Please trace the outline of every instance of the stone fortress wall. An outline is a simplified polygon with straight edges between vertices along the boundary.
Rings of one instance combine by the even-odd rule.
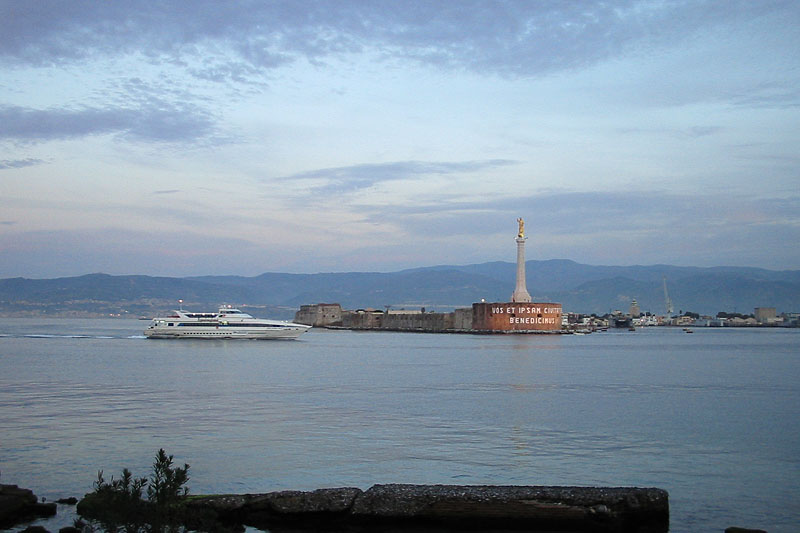
[[[525,273],[525,255],[524,251],[526,240],[523,218],[518,218],[518,231],[515,241],[517,245],[517,262],[516,285],[511,297],[512,302],[492,303],[473,303],[472,308],[458,309],[450,313],[426,313],[423,307],[420,311],[386,310],[368,310],[346,311],[338,304],[315,304],[302,306],[295,317],[295,322],[319,327],[339,327],[347,329],[378,329],[395,331],[517,333],[560,332],[562,323],[562,304],[533,302],[526,288]]]
[[[526,302],[527,303],[513,302],[509,303],[479,303],[473,304],[472,329],[486,331],[555,331],[561,329],[562,319],[562,304],[554,303]]]
[[[304,305],[296,314],[294,322],[319,327],[365,330],[409,331],[428,332],[522,333],[529,332],[557,332],[561,330],[561,305],[553,303],[505,303],[476,303],[470,308],[461,308],[448,313],[428,312],[421,310],[395,310],[387,311],[371,309],[349,310],[342,309],[339,304],[316,304]]]

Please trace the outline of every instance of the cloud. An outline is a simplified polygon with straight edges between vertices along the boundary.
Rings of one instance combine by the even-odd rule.
[[[367,188],[379,183],[390,181],[414,179],[424,176],[458,174],[474,172],[490,168],[494,168],[516,164],[516,161],[500,159],[479,161],[447,162],[404,161],[373,164],[364,164],[345,167],[329,168],[299,173],[279,178],[279,180],[296,181],[308,181],[312,183],[311,190],[315,193],[345,193]]]
[[[150,275],[205,275],[211,273],[230,273],[231,264],[238,264],[251,276],[264,271],[256,264],[267,255],[280,253],[268,245],[261,248],[246,240],[180,231],[145,231],[101,228],[89,229],[23,232],[18,234],[0,234],[0,249],[15,258],[14,265],[4,263],[0,268],[0,278],[21,275],[27,277],[52,277],[76,275],[99,271],[115,274],[146,273]]]
[[[731,100],[734,105],[751,108],[781,108],[786,109],[800,107],[800,89],[796,86],[789,86],[776,83],[763,83],[746,92],[734,95]]]
[[[650,135],[664,135],[679,139],[691,139],[714,135],[723,131],[723,128],[718,126],[692,126],[692,127],[681,129],[661,127],[635,128],[619,128],[615,131],[623,135],[631,135],[635,136]]]
[[[0,107],[0,139],[9,139],[19,141],[36,142],[81,137],[90,135],[119,134],[135,140],[154,142],[179,142],[194,141],[213,132],[213,122],[207,113],[193,106],[168,104],[164,103],[160,106],[136,109],[119,107],[69,109],[65,108],[53,108],[44,110],[13,106]]]
[[[0,170],[5,169],[16,169],[25,167],[38,165],[44,163],[44,161],[40,159],[30,158],[18,160],[0,160]],[[1,125],[0,129],[2,129]]]
[[[40,0],[35,2],[8,2],[0,15],[0,58],[8,62],[40,66],[87,59],[99,55],[119,55],[140,53],[149,58],[200,58],[208,65],[193,72],[209,80],[252,75],[256,69],[272,69],[303,58],[315,64],[331,58],[371,52],[380,57],[404,57],[421,63],[514,76],[527,76],[586,66],[623,53],[689,38],[707,28],[733,19],[745,20],[787,7],[780,2],[736,3],[701,1],[687,3],[620,0],[600,3],[567,2],[481,1],[396,3],[378,0],[263,2],[219,2],[211,0],[188,2],[109,2]]]
[[[384,206],[365,209],[365,214],[382,227],[379,236],[361,235],[354,239],[341,232],[329,242],[296,238],[282,244],[265,240],[249,241],[211,231],[196,223],[189,229],[166,232],[112,228],[30,232],[0,234],[0,249],[15,260],[3,265],[0,276],[52,277],[98,271],[121,274],[144,273],[155,275],[256,274],[269,270],[281,271],[360,270],[392,271],[413,267],[499,260],[514,261],[517,216],[525,217],[528,237],[527,255],[529,259],[567,258],[591,264],[674,264],[706,266],[727,265],[796,268],[800,259],[796,244],[800,238],[800,197],[756,199],[726,196],[685,196],[661,192],[608,191],[595,193],[549,193],[521,198],[483,199],[458,203],[437,202],[426,206]],[[245,219],[236,220],[235,227],[251,227],[252,222]]]
[[[580,235],[597,235],[600,243],[606,235],[628,231],[658,235],[677,234],[682,237],[716,232],[722,227],[742,229],[746,226],[800,228],[800,197],[759,199],[728,195],[684,195],[659,191],[616,191],[546,193],[521,197],[483,198],[470,201],[450,201],[446,199],[422,205],[361,206],[368,221],[377,222],[388,218],[409,234],[424,235],[434,226],[441,235],[489,235],[504,232],[519,215],[544,234],[568,238]]]
[[[800,100],[797,80],[798,4],[790,1],[749,2],[626,0],[603,2],[523,1],[396,2],[384,0],[237,2],[37,0],[33,2],[0,2],[0,143],[11,148],[0,164],[4,181],[13,181],[16,202],[41,201],[39,191],[67,186],[83,205],[67,207],[65,197],[26,212],[24,205],[4,217],[20,221],[4,233],[73,225],[92,226],[114,202],[140,209],[134,220],[197,228],[198,211],[224,200],[236,205],[219,216],[237,216],[241,235],[261,231],[264,243],[285,237],[283,222],[304,208],[294,234],[299,247],[277,256],[298,255],[309,270],[322,263],[340,271],[360,247],[385,247],[366,258],[377,263],[418,251],[421,264],[438,263],[445,247],[478,260],[495,258],[492,243],[523,215],[552,253],[571,252],[576,259],[638,247],[653,259],[666,242],[660,261],[681,257],[681,246],[720,250],[736,240],[742,255],[768,241],[769,230],[791,242],[798,226],[798,200],[757,200],[756,196],[794,194],[796,178],[794,108]],[[105,176],[110,161],[121,171],[105,187],[82,189],[64,181],[79,175]],[[196,150],[186,145],[222,144],[221,134],[240,142],[221,150]],[[25,144],[85,139],[92,142],[37,146],[33,153]],[[33,182],[23,168],[47,163]],[[281,175],[254,185],[250,176]],[[338,256],[323,246],[335,240]],[[798,258],[785,249],[774,256]]]
[[[794,245],[800,238],[800,197],[757,199],[735,196],[683,195],[655,191],[637,192],[554,193],[515,199],[485,200],[452,205],[446,203],[408,209],[398,206],[376,208],[368,213],[372,220],[388,219],[414,242],[419,264],[426,258],[439,258],[439,247],[455,247],[470,242],[478,252],[471,255],[479,262],[502,256],[513,262],[511,239],[501,240],[498,236],[515,234],[517,216],[525,217],[529,259],[567,258],[591,264],[651,264],[759,266],[781,269],[798,268],[800,253]],[[462,248],[453,257],[466,257],[468,252]],[[427,264],[442,263],[434,259]]]

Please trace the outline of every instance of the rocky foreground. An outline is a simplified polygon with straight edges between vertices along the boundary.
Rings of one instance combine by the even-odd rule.
[[[669,527],[668,492],[654,488],[598,488],[576,487],[412,485],[376,485],[365,491],[355,488],[336,488],[311,491],[285,491],[262,494],[196,497],[184,504],[189,508],[205,512],[212,511],[221,522],[243,524],[272,531],[305,529],[347,531],[490,531],[507,530],[513,531],[636,532],[667,532]]]
[[[283,491],[260,494],[199,496],[183,499],[175,516],[180,518],[188,531],[243,531],[243,526],[267,529],[274,533],[330,532],[349,533],[381,532],[388,533],[439,533],[460,531],[507,532],[517,531],[540,532],[589,532],[666,533],[669,529],[669,508],[667,491],[655,488],[607,488],[585,487],[415,485],[390,484],[376,485],[365,491],[355,488],[331,488],[312,491]],[[56,503],[40,503],[32,491],[12,485],[0,485],[0,530],[56,513]],[[97,519],[102,528],[103,517],[111,505],[95,492],[78,502],[78,511],[84,518]],[[725,533],[767,533],[761,530],[731,527]],[[44,528],[35,526],[21,531],[44,532]],[[62,528],[63,532],[80,530],[75,528]]]
[[[31,490],[20,488],[15,485],[0,485],[0,529],[8,528],[18,523],[42,517],[52,516],[56,514],[56,503],[40,503],[38,499]]]

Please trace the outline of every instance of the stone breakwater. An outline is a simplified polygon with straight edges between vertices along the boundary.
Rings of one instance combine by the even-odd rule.
[[[669,508],[667,491],[655,488],[603,488],[581,487],[414,485],[389,484],[376,485],[365,491],[355,488],[334,488],[311,491],[285,491],[257,494],[195,497],[186,503],[187,508],[215,514],[219,521],[278,531],[285,529],[332,529],[338,531],[442,531],[451,530],[613,532],[667,532],[669,528]]]

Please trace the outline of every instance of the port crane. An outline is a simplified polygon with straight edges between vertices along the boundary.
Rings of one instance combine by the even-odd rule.
[[[674,310],[672,301],[669,296],[667,288],[666,277],[662,275],[663,281],[663,286],[664,294],[667,316],[672,317]]]

